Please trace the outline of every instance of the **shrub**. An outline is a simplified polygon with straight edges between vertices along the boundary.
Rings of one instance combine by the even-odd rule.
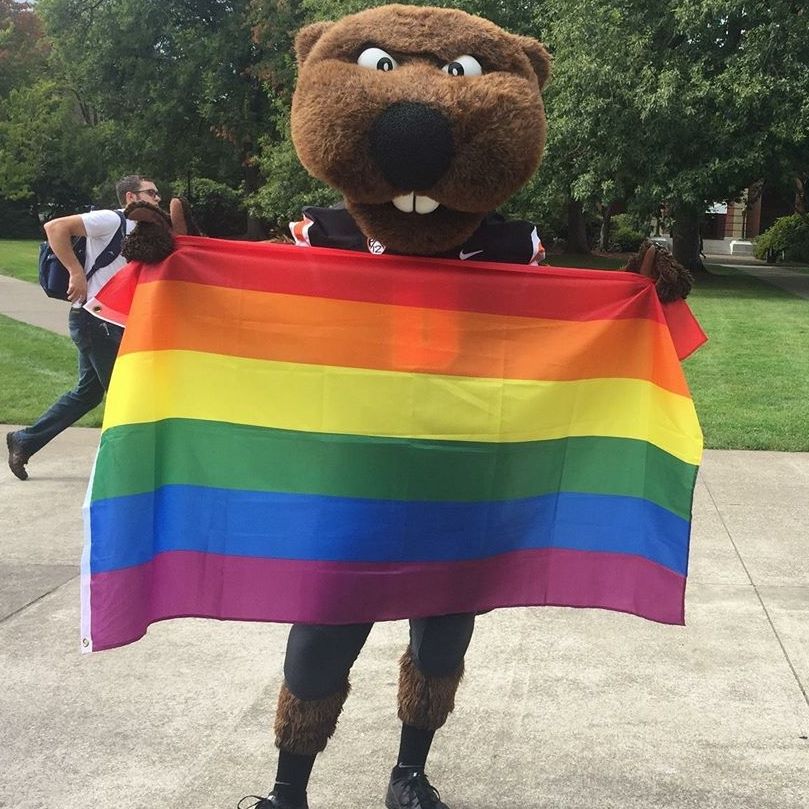
[[[301,219],[301,209],[306,205],[327,206],[339,200],[341,194],[310,176],[300,163],[288,134],[278,143],[266,139],[262,141],[262,153],[260,164],[266,183],[248,199],[248,206],[253,215],[271,223],[272,227],[282,235],[289,236],[288,223]]]
[[[611,224],[609,250],[615,252],[636,252],[647,236],[637,227],[632,216],[628,214],[618,214],[612,217]]]
[[[37,219],[28,203],[0,198],[0,238],[9,239],[16,239],[43,238]]]
[[[191,184],[191,197],[190,202],[194,219],[203,234],[213,237],[231,237],[243,235],[247,228],[247,212],[240,192],[220,182],[206,178],[195,178]],[[172,185],[178,194],[186,194],[185,185],[182,181],[177,181]]]
[[[757,238],[754,245],[754,253],[757,258],[773,262],[780,258],[788,261],[809,262],[809,214],[795,214],[777,219],[772,226]]]

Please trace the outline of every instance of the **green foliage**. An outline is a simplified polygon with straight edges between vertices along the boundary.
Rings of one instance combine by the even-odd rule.
[[[0,197],[0,239],[27,238],[33,238],[40,237],[42,233],[39,223],[32,210],[30,205],[25,202],[11,200]]]
[[[296,30],[317,19],[333,19],[383,2],[379,0],[109,0],[39,0],[29,3],[0,0],[0,194],[22,202],[42,218],[108,202],[112,182],[124,173],[141,172],[163,184],[170,177],[202,176],[241,190],[252,213],[275,223],[296,215],[302,205],[334,198],[299,167],[289,143],[286,120],[296,72],[292,46]],[[493,20],[510,31],[543,39],[554,55],[554,76],[545,93],[549,130],[545,160],[536,178],[503,208],[508,215],[539,221],[545,240],[565,233],[568,201],[578,201],[588,216],[619,200],[629,211],[649,216],[665,201],[673,218],[693,227],[709,202],[733,198],[755,180],[806,176],[809,145],[809,43],[806,9],[794,0],[662,0],[657,4],[626,0],[413,0],[415,4],[457,7]]]
[[[809,262],[809,214],[800,215],[796,214],[777,219],[771,227],[757,238],[754,245],[754,253],[757,258],[767,260],[774,260],[780,258],[788,261]]]
[[[541,17],[541,10],[544,3],[540,0],[408,0],[407,5],[455,8],[490,20],[512,32],[537,37],[538,27],[537,22]],[[309,21],[320,20],[336,20],[344,16],[370,8],[388,4],[387,0],[301,0],[300,5]]]
[[[805,9],[793,0],[755,0],[741,4],[723,0],[667,0],[654,4],[631,0],[619,3],[602,0],[544,0],[547,28],[543,33],[555,57],[554,78],[547,92],[549,139],[542,176],[588,208],[622,199],[632,211],[649,216],[665,201],[672,218],[690,226],[696,241],[696,222],[711,201],[736,198],[745,187],[760,178],[804,174],[809,146],[809,42]]]
[[[636,252],[646,237],[644,233],[637,225],[633,217],[627,214],[617,214],[611,218],[610,244],[609,249],[616,252]]]
[[[32,2],[20,2],[16,0],[0,0],[0,98],[6,96],[11,90],[44,74],[45,61],[49,48],[44,36],[40,19],[34,11]]]
[[[208,178],[195,178],[191,183],[189,201],[192,207],[194,219],[202,233],[212,237],[225,237],[242,236],[246,229],[246,212],[244,200],[240,192],[224,184]],[[183,181],[177,181],[173,184],[175,195],[185,195],[187,190]]]
[[[92,200],[91,189],[104,180],[105,172],[99,158],[106,153],[105,139],[110,131],[104,127],[88,128],[81,124],[74,97],[56,82],[49,79],[39,79],[35,83],[14,89],[0,103],[0,140],[4,145],[0,158],[0,188],[7,199],[24,201],[45,218],[86,209]]]
[[[114,178],[136,171],[152,177],[185,176],[189,170],[225,182],[238,183],[252,155],[252,142],[268,103],[259,82],[247,69],[256,60],[255,47],[250,35],[249,0],[184,2],[180,0],[109,0],[103,3],[86,3],[81,0],[40,0],[37,4],[53,42],[51,72],[75,98],[82,127],[110,126],[113,132],[104,149],[105,178]]]
[[[567,230],[566,207],[566,198],[560,194],[554,185],[543,182],[545,176],[541,167],[531,180],[502,206],[497,210],[507,218],[527,220],[536,223],[540,237],[546,248],[551,246],[555,240],[564,238]]]
[[[287,224],[300,218],[302,208],[307,205],[330,205],[339,199],[339,194],[324,184],[314,179],[307,173],[298,160],[288,134],[281,142],[264,141],[260,165],[266,181],[259,191],[251,196],[248,201],[249,209],[254,215],[270,222],[275,231],[288,235]]]

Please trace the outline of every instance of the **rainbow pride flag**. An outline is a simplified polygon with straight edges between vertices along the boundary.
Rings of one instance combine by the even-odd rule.
[[[108,397],[101,440],[85,507],[87,539],[82,564],[82,644],[89,652],[138,640],[154,621],[183,616],[283,622],[347,623],[417,617],[521,605],[556,605],[620,610],[665,623],[682,623],[693,490],[702,448],[701,432],[678,359],[705,340],[684,302],[662,307],[648,278],[626,273],[499,265],[181,237],[178,250],[159,266],[129,265],[90,306],[101,317],[128,322]]]

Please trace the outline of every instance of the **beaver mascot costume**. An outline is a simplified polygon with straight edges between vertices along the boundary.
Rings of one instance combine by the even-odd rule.
[[[333,208],[307,208],[291,228],[295,243],[382,254],[386,252],[537,265],[545,255],[536,228],[529,222],[507,221],[493,212],[531,178],[541,159],[547,132],[541,91],[550,75],[550,56],[539,41],[507,32],[488,21],[457,10],[389,5],[303,28],[295,40],[299,77],[292,104],[292,139],[306,170],[342,193],[344,202]],[[307,784],[316,757],[333,734],[349,689],[349,672],[370,632],[371,624],[337,626],[294,625],[290,631],[275,724],[276,743],[280,751],[275,786],[268,797],[243,799],[240,806],[261,809],[307,809]],[[400,751],[384,798],[387,809],[448,809],[424,773],[433,736],[451,714],[476,616],[459,614],[410,621],[410,643],[401,660],[399,683]],[[148,204],[136,203],[127,213],[142,222],[124,246],[128,258],[156,262],[172,251],[170,228],[187,233],[187,211],[175,200],[171,221]],[[647,244],[626,269],[654,277],[661,300],[685,297],[691,287],[688,273],[654,245]]]

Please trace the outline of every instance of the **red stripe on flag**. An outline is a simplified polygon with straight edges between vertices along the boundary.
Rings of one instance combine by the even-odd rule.
[[[178,250],[159,265],[151,265],[140,281],[174,280],[252,290],[419,307],[572,320],[644,318],[665,322],[651,279],[630,273],[547,267],[531,268],[520,265],[392,255],[373,256],[358,252],[323,248],[302,249],[288,244],[250,243],[177,236]]]

